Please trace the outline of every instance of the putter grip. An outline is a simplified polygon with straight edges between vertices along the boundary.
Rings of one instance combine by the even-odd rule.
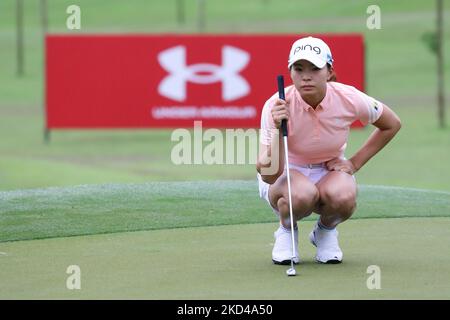
[[[284,84],[284,80],[283,75],[278,75],[277,78],[278,87],[278,91],[279,99],[285,100]],[[286,120],[282,120],[281,127],[283,136],[287,136],[288,135],[287,122]]]

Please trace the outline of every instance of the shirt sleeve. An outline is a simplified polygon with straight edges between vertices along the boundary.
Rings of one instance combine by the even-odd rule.
[[[267,100],[263,108],[261,116],[260,142],[260,143],[265,145],[269,145],[271,144],[272,136],[275,129],[276,131],[276,127],[271,114],[271,111],[273,103],[273,99],[268,99],[270,100]]]
[[[381,115],[383,111],[383,103],[375,99],[356,89],[357,100],[355,98],[355,105],[357,112],[358,119],[362,122],[363,125],[371,124],[377,121]]]

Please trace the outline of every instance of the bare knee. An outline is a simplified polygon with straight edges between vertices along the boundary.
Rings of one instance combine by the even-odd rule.
[[[324,190],[320,196],[322,202],[331,210],[336,213],[343,215],[347,215],[351,216],[356,208],[356,194],[351,191],[332,189]]]
[[[315,188],[305,188],[300,192],[292,192],[291,196],[292,198],[292,204],[293,214],[296,220],[301,219],[311,214],[315,206],[319,199],[319,191]],[[280,197],[277,202],[277,206],[278,210],[282,216],[286,218],[290,216],[289,207],[288,196]]]
[[[277,201],[277,208],[283,218],[287,218],[289,215],[289,204],[285,197],[280,197]]]
[[[309,208],[315,205],[315,204],[319,199],[319,193],[317,189],[318,188],[312,187],[304,188],[303,190],[299,190],[292,193],[292,197],[293,207],[294,208],[298,209],[307,207]]]
[[[302,188],[302,190],[299,190],[292,193],[292,202],[293,210],[295,214],[299,219],[307,216],[312,213],[313,209],[320,198],[319,193],[316,187],[313,185],[311,186]]]
[[[295,221],[303,218],[311,214],[316,204],[320,198],[318,188],[299,172],[293,171],[291,179],[291,196],[293,213]],[[286,219],[290,218],[289,197],[287,181],[286,177],[282,176],[269,190],[269,197],[273,206],[277,208],[280,213],[282,219]]]

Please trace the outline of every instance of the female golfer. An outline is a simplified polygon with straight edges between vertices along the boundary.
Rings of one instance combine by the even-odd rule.
[[[401,127],[400,119],[388,106],[352,87],[335,81],[332,54],[327,44],[318,38],[306,37],[294,42],[290,51],[288,66],[293,85],[285,88],[286,101],[278,99],[277,93],[265,102],[261,118],[260,151],[257,166],[260,196],[267,201],[280,219],[280,226],[274,234],[275,241],[272,253],[272,261],[277,264],[290,264],[292,256],[291,222],[294,224],[295,252],[294,262],[299,264],[297,221],[308,216],[313,212],[321,215],[309,236],[310,241],[317,248],[316,261],[322,263],[340,263],[344,257],[338,243],[337,225],[350,218],[356,207],[357,186],[353,175],[359,170],[393,138]],[[350,126],[355,120],[359,120],[364,124],[373,124],[376,128],[360,149],[349,160],[344,157]],[[283,119],[287,120],[291,188],[294,222],[290,221],[288,193],[282,135],[279,130]]]

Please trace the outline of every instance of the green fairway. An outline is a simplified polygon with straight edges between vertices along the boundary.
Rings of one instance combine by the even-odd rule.
[[[318,216],[314,215],[300,223],[301,237],[301,255],[304,261],[298,268],[300,275],[292,280],[285,276],[285,267],[271,265],[272,232],[277,228],[277,220],[265,202],[258,198],[256,181],[199,181],[195,182],[166,182],[139,184],[93,185],[0,192],[0,298],[67,299],[73,298],[94,299],[292,299],[377,298],[398,299],[411,298],[440,299],[448,297],[450,290],[450,274],[450,257],[446,254],[450,240],[448,230],[450,226],[450,193],[427,190],[363,185],[359,187],[358,208],[352,219],[339,227],[341,234],[341,245],[345,253],[345,263],[335,266],[314,264],[314,249],[307,241],[307,236]],[[65,287],[67,277],[66,268],[71,265],[80,266],[82,274],[82,289],[72,291]],[[382,268],[382,290],[370,290],[366,287],[367,269],[371,264]]]
[[[341,246],[344,252],[344,262],[339,265],[320,265],[314,262],[314,248],[307,240],[307,235],[314,225],[312,221],[300,223],[300,252],[303,262],[297,266],[298,277],[286,277],[287,266],[276,266],[271,263],[272,234],[276,227],[276,223],[176,229],[15,242],[0,243],[0,299],[227,299],[447,299],[450,295],[450,257],[448,253],[450,218],[404,218],[400,219],[376,219],[352,220],[339,226]],[[81,271],[81,290],[70,290],[66,289],[67,269],[71,265],[78,265]],[[369,290],[366,284],[368,278],[367,267],[377,265],[381,272],[381,289]]]
[[[72,187],[0,192],[0,241],[21,240],[129,231],[216,225],[267,222],[273,222],[277,220],[266,203],[259,198],[256,179],[252,181],[219,181],[165,182],[141,184],[123,184],[87,185]],[[353,218],[408,217],[450,217],[450,193],[426,190],[359,185],[358,208]]]

